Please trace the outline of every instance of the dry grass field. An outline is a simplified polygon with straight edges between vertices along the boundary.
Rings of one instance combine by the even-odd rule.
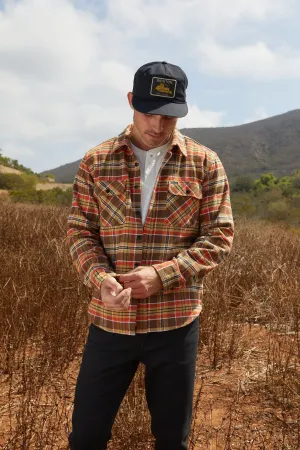
[[[11,173],[18,174],[18,175],[22,173],[22,172],[16,169],[2,165],[0,165],[0,173]]]
[[[0,202],[8,201],[9,199],[9,191],[4,189],[0,189]]]
[[[55,188],[59,188],[63,190],[68,190],[66,189],[72,188],[72,182],[71,184],[63,183],[55,183],[49,182],[47,183],[37,183],[36,188],[36,190],[50,190]]]
[[[196,380],[194,417],[190,441],[190,450],[206,449],[211,450],[298,450],[300,446],[300,238],[281,228],[261,222],[239,221],[233,251],[227,260],[206,279],[204,309],[201,321],[201,333]],[[67,436],[69,432],[74,388],[87,329],[86,307],[91,293],[80,282],[72,265],[65,242],[67,209],[41,206],[25,206],[0,203],[0,318],[1,353],[0,366],[0,448],[4,450],[60,450],[67,449]],[[145,450],[153,448],[143,387],[143,370],[141,366],[120,409],[114,428],[110,450]]]

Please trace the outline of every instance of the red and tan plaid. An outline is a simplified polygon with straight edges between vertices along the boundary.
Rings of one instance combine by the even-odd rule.
[[[93,288],[93,297],[88,309],[89,317],[94,324],[108,331],[124,334],[131,334],[170,330],[188,324],[198,316],[202,307],[203,277],[220,263],[231,249],[233,237],[233,222],[230,202],[228,181],[223,167],[216,153],[175,130],[171,143],[156,181],[146,220],[143,227],[140,210],[141,192],[140,167],[132,150],[129,137],[132,124],[122,134],[95,147],[84,155],[74,182],[72,207],[68,220],[68,239],[72,258],[81,278],[86,285]],[[132,299],[128,310],[120,312],[106,308],[99,297],[100,284],[108,275],[123,274],[137,267],[151,265],[156,269],[163,283],[163,290],[157,294],[141,300]]]

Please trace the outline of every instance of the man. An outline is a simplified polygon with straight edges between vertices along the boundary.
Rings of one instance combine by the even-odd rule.
[[[68,238],[73,261],[84,283],[93,288],[93,296],[88,311],[91,323],[76,388],[70,445],[73,450],[105,450],[111,435],[111,429],[120,404],[140,363],[145,364],[145,386],[156,450],[177,450],[186,449],[191,420],[199,321],[201,308],[203,277],[220,263],[232,247],[233,228],[228,183],[222,164],[214,152],[184,136],[176,128],[177,119],[188,113],[186,99],[187,77],[180,67],[164,62],[152,62],[142,66],[135,74],[133,89],[128,95],[129,106],[134,110],[133,124],[117,137],[100,144],[85,154],[74,182],[72,210],[68,220],[69,227]]]

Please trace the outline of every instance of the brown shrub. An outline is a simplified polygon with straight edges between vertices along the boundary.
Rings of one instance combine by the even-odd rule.
[[[300,266],[299,237],[288,232],[282,228],[253,221],[242,221],[237,224],[237,229],[233,252],[227,260],[206,279],[195,395],[195,411],[189,449],[248,449],[252,448],[271,449],[296,449],[299,442],[300,376],[299,364],[300,344],[299,322]],[[65,240],[68,208],[0,204],[0,299],[0,332],[1,340],[0,375],[3,386],[1,392],[0,444],[5,449],[65,449],[70,425],[74,388],[87,328],[86,308],[91,293],[80,282],[72,266]],[[143,385],[143,370],[140,368],[121,407],[114,428],[114,439],[109,447],[114,450],[151,448],[152,442]],[[219,385],[211,386],[211,379],[221,373],[219,384],[226,383],[221,396],[216,391]],[[217,426],[213,415],[222,401],[222,413]],[[256,406],[249,411],[248,398],[256,398]],[[264,333],[261,341],[257,341],[259,333]]]

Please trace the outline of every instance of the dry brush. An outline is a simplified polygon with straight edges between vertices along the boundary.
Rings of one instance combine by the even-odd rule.
[[[300,343],[300,239],[280,227],[253,221],[239,221],[233,251],[227,260],[206,279],[204,309],[201,319],[201,332],[195,394],[195,411],[190,440],[190,449],[296,449],[300,447],[299,409],[300,405],[300,370],[299,365]],[[90,293],[80,282],[72,266],[65,240],[68,208],[16,205],[0,203],[0,300],[0,325],[1,347],[0,372],[1,381],[0,402],[0,447],[7,450],[48,449],[66,449],[71,416],[74,387],[88,325],[86,311]],[[143,367],[138,372],[121,407],[115,424],[111,449],[116,450],[153,448],[143,386]]]

